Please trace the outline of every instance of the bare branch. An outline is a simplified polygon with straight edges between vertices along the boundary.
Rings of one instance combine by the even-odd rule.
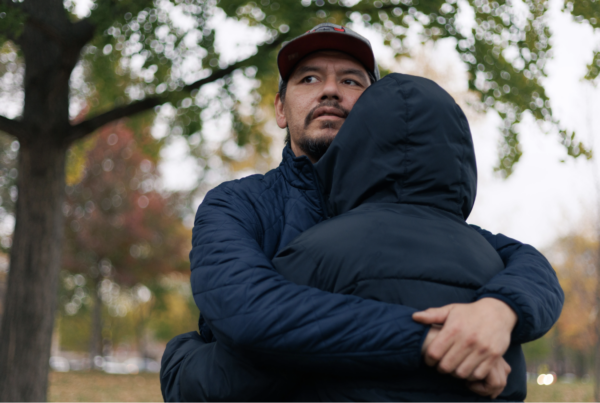
[[[18,121],[4,117],[5,116],[0,116],[0,131],[4,132],[13,136],[19,139],[25,135],[25,129],[22,123]]]

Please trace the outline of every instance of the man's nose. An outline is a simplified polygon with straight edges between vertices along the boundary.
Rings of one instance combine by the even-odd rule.
[[[326,79],[323,88],[321,96],[321,100],[334,99],[339,102],[341,100],[342,96],[336,77],[329,75]]]

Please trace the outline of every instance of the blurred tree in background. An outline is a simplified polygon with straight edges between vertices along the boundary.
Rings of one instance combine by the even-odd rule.
[[[16,170],[1,175],[17,180],[17,187],[6,201],[5,210],[16,201],[5,312],[0,329],[0,373],[9,375],[0,378],[0,401],[45,400],[47,367],[57,298],[63,230],[67,149],[107,123],[148,111],[167,117],[170,134],[192,137],[199,157],[236,161],[236,146],[250,145],[260,155],[266,154],[270,139],[262,132],[265,121],[259,102],[271,102],[277,83],[275,56],[283,41],[295,37],[320,22],[365,25],[380,33],[398,57],[408,54],[405,42],[411,31],[423,41],[452,39],[469,72],[469,88],[480,97],[475,105],[481,110],[496,110],[503,121],[498,169],[507,177],[520,157],[518,124],[527,112],[547,131],[555,130],[571,156],[592,155],[573,135],[560,128],[540,80],[551,53],[546,14],[549,2],[542,0],[526,0],[522,2],[475,0],[460,3],[455,0],[365,0],[361,1],[331,0],[253,1],[237,0],[117,0],[93,2],[88,16],[77,17],[73,0],[0,0],[0,98],[23,107],[10,111],[11,118],[0,116],[0,130],[18,139],[19,158]],[[215,17],[224,14],[261,31],[265,42],[239,51],[236,60],[223,60],[215,46]],[[222,147],[205,148],[204,124],[222,118],[232,122],[228,133]],[[129,200],[123,192],[107,189],[91,213],[82,199],[74,201],[83,217],[98,215],[104,200]],[[473,29],[464,29],[456,23],[462,7],[474,13]],[[85,271],[97,263],[96,256],[80,257]],[[106,273],[120,272],[114,257]],[[75,119],[83,109],[87,111],[85,120]],[[135,241],[152,243],[151,237]],[[121,157],[112,160],[115,170]],[[144,193],[150,204],[157,202]],[[118,240],[120,228],[112,234]]]
[[[106,304],[112,316],[124,316],[128,310],[119,298],[121,288],[130,290],[129,304],[137,314],[136,334],[141,357],[145,356],[143,335],[149,315],[152,293],[144,284],[152,284],[167,273],[185,271],[189,268],[187,255],[191,244],[189,230],[184,227],[178,214],[179,194],[159,193],[160,181],[156,166],[160,141],[155,140],[147,130],[139,130],[136,135],[125,124],[119,122],[106,126],[97,134],[71,150],[67,174],[66,200],[63,206],[63,212],[66,217],[65,246],[63,256],[63,267],[71,273],[78,273],[84,275],[75,279],[86,279],[90,284],[89,290],[92,303],[91,357],[102,356],[102,335],[105,328],[102,324],[102,305]],[[67,313],[75,313],[83,301],[76,295],[66,306]],[[79,154],[83,154],[83,164],[78,164]]]
[[[598,246],[596,241],[592,236],[585,234],[576,234],[560,239],[556,242],[552,253],[553,263],[566,296],[562,314],[556,325],[556,327],[561,344],[587,355],[594,347],[598,339],[594,326],[597,319],[596,293],[598,280],[596,271]]]
[[[556,272],[565,294],[565,302],[561,316],[551,331],[542,338],[524,346],[529,370],[535,373],[538,367],[550,364],[550,369],[558,374],[573,373],[579,379],[594,373],[594,367],[598,359],[595,352],[600,334],[598,330],[598,275],[597,268],[599,267],[598,242],[594,233],[582,226],[581,231],[559,238],[546,253]],[[594,378],[595,389],[599,388]]]

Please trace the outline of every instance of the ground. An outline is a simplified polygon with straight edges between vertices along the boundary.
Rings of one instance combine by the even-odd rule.
[[[576,382],[568,384],[559,383],[548,386],[542,386],[532,383],[528,383],[528,395],[526,401],[529,402],[593,402],[593,385],[589,382],[585,383],[579,382]]]
[[[93,402],[98,401],[111,402],[115,401],[130,402],[135,401],[139,402],[162,401],[158,374],[120,375],[112,375],[99,372],[72,372],[66,373],[50,372],[50,378],[49,401],[53,402],[57,401],[68,402],[82,401]],[[578,383],[564,384],[560,383],[548,386],[540,386],[532,383],[528,383],[528,402],[566,402],[570,401],[585,402],[592,401],[592,383]]]
[[[71,372],[65,373],[51,372],[48,399],[51,402],[61,401],[66,402],[84,401],[89,402],[113,402],[117,401],[126,402],[158,402],[163,401],[160,389],[159,374],[119,375],[113,375],[100,372]]]

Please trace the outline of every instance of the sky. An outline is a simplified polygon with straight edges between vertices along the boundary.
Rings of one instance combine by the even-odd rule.
[[[593,173],[599,167],[594,162],[580,158],[576,160],[567,156],[556,132],[544,133],[532,119],[528,118],[521,124],[521,140],[523,155],[513,175],[503,180],[493,169],[497,160],[497,145],[500,138],[498,115],[493,111],[472,121],[471,126],[478,163],[478,194],[474,209],[468,221],[495,233],[499,232],[541,249],[548,249],[556,239],[580,228],[594,219],[597,202]],[[589,146],[595,141],[600,144],[598,129],[600,125],[600,91],[588,82],[581,81],[595,48],[600,47],[600,35],[595,36],[589,26],[573,22],[570,16],[560,11],[561,2],[552,0],[549,16],[549,23],[553,33],[552,41],[554,56],[547,66],[548,76],[544,81],[555,115],[565,127],[576,132]],[[180,140],[168,147],[163,155],[165,159],[161,167],[167,188],[186,188],[193,184],[195,178],[179,174],[193,165],[193,161],[185,155],[186,145]],[[252,50],[251,41],[260,39],[260,33],[243,30],[232,21],[220,23],[232,24],[217,34],[217,41],[221,46],[223,58],[229,61],[237,54],[227,49]],[[450,43],[442,43],[433,48],[434,55],[460,72],[464,69]],[[377,33],[354,26],[372,42],[376,58],[380,64],[390,63],[390,50],[384,47]],[[464,76],[459,75],[459,85],[467,85]],[[283,133],[275,134],[280,148]],[[469,15],[464,15],[464,25],[468,27]]]

